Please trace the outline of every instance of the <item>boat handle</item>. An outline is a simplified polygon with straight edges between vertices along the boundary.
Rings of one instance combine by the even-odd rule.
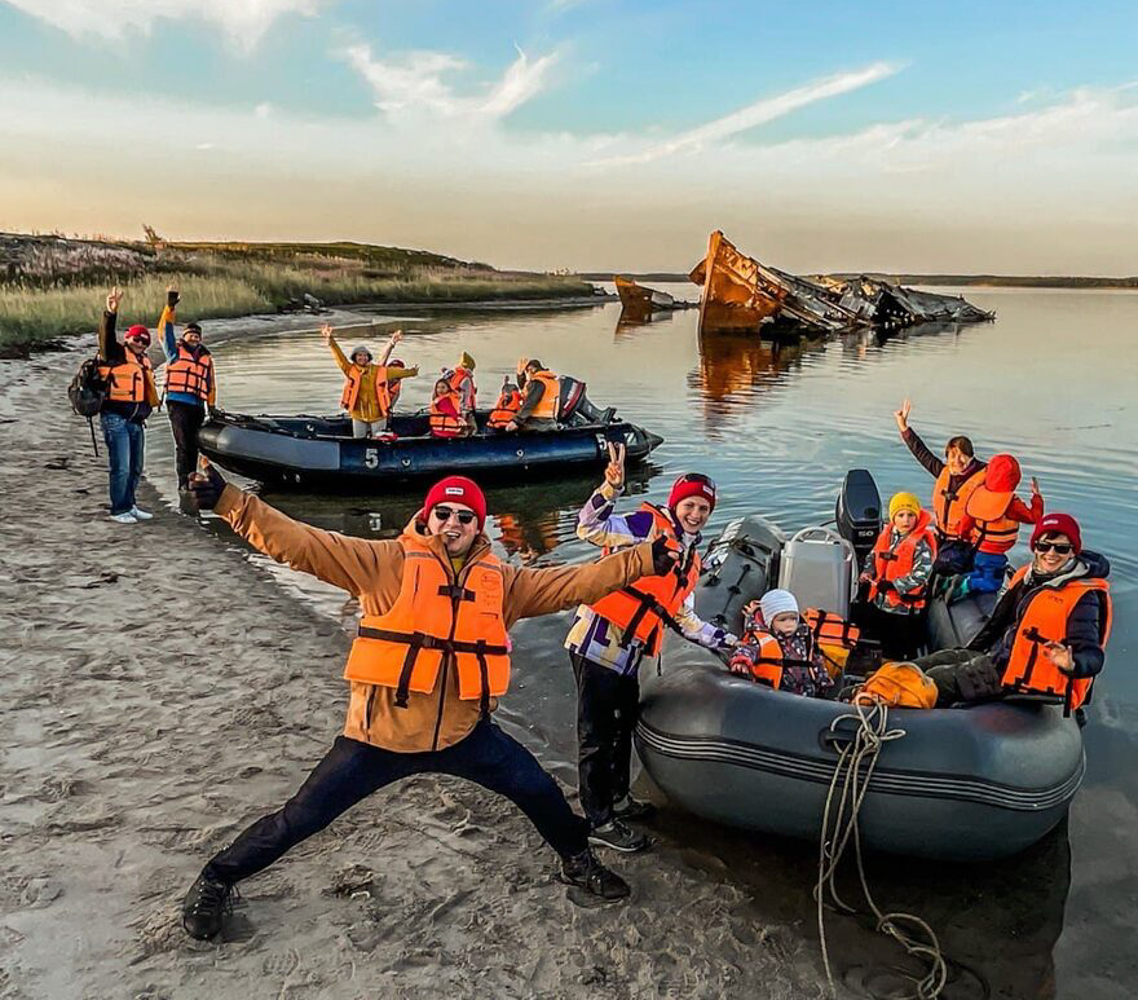
[[[828,726],[819,731],[818,741],[822,749],[836,754],[849,748],[854,742],[856,735],[856,729],[842,729],[834,730]]]

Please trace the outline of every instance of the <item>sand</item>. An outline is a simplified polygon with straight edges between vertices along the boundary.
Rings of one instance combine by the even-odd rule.
[[[205,860],[250,821],[287,800],[340,730],[347,692],[340,676],[348,641],[342,630],[294,599],[238,546],[219,541],[192,518],[163,506],[145,481],[139,501],[157,513],[152,523],[123,527],[107,520],[105,459],[93,457],[86,423],[68,412],[64,388],[94,341],[86,337],[67,351],[0,363],[0,692],[0,998],[283,1000],[394,997],[820,997],[816,949],[797,927],[762,918],[756,889],[696,865],[666,839],[652,854],[608,859],[634,886],[627,904],[580,906],[554,878],[555,856],[507,801],[455,779],[423,777],[383,790],[242,887],[242,899],[221,942],[193,942],[180,930],[179,901]]]

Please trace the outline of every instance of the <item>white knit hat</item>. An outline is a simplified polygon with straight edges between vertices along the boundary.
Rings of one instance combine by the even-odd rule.
[[[760,600],[760,609],[765,623],[769,625],[773,622],[774,618],[780,614],[788,612],[799,613],[799,607],[796,599],[792,593],[783,589],[775,589],[767,592]]]

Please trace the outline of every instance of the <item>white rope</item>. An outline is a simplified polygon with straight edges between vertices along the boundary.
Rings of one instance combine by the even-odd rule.
[[[818,880],[814,890],[822,956],[831,995],[836,996],[827,943],[824,916],[827,897],[843,912],[857,912],[839,897],[835,874],[852,837],[861,890],[877,922],[875,929],[894,938],[909,955],[927,964],[929,971],[921,978],[912,977],[916,992],[898,1000],[934,1000],[941,995],[947,979],[947,967],[936,936],[928,924],[915,915],[901,912],[883,912],[872,897],[864,869],[858,819],[882,745],[906,736],[904,729],[888,729],[888,706],[879,700],[859,700],[855,697],[851,712],[836,717],[829,726],[832,734],[843,721],[852,721],[857,725],[851,742],[839,750],[837,762],[826,799],[820,843]],[[915,933],[904,930],[904,924],[911,925]]]

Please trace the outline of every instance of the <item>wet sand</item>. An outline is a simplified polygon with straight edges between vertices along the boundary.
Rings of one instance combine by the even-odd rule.
[[[87,424],[67,411],[65,386],[94,341],[84,337],[71,350],[0,363],[0,469],[4,515],[0,522],[0,808],[0,998],[166,999],[423,997],[820,997],[816,952],[799,927],[762,920],[756,900],[762,892],[710,874],[672,847],[610,862],[634,885],[631,902],[602,908],[577,905],[554,879],[554,856],[513,806],[454,778],[418,778],[379,793],[242,887],[243,897],[221,943],[192,942],[179,927],[179,901],[204,861],[249,822],[285,801],[338,734],[347,697],[341,673],[348,640],[340,629],[288,595],[236,545],[221,544],[193,519],[162,507],[153,487],[144,482],[139,501],[157,514],[151,523],[123,527],[107,520],[105,459],[92,457]]]

